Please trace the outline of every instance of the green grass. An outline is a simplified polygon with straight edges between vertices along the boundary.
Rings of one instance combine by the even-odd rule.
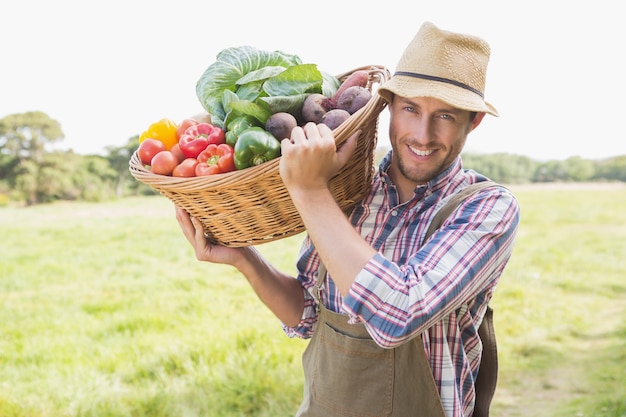
[[[621,417],[626,416],[626,308],[626,195],[626,187],[574,188],[521,188],[516,191],[522,208],[522,222],[515,252],[494,297],[495,322],[499,345],[501,371],[493,412],[498,416],[612,416]],[[525,404],[525,410],[518,405]]]
[[[292,416],[301,399],[302,379],[300,356],[307,342],[285,337],[278,322],[258,300],[246,282],[231,267],[198,263],[178,228],[170,201],[159,196],[100,203],[63,203],[25,208],[0,207],[0,417]],[[493,407],[493,416],[626,416],[626,212],[626,187],[572,188],[513,187],[522,205],[522,222],[516,250],[493,300],[500,355],[499,383]],[[281,268],[293,272],[301,235],[260,246],[260,250]]]

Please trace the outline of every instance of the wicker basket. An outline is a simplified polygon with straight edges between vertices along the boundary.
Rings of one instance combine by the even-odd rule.
[[[207,236],[212,242],[231,247],[255,245],[289,237],[304,231],[304,225],[292,202],[279,174],[279,158],[254,167],[218,175],[186,178],[157,175],[146,169],[135,151],[129,163],[130,172],[138,180],[152,187],[202,222]],[[362,130],[356,150],[349,161],[336,176],[331,179],[330,188],[340,207],[347,212],[368,192],[374,173],[374,160],[377,141],[378,117],[386,103],[375,93],[372,99],[334,131],[337,144],[341,144],[358,129]],[[380,85],[389,78],[388,69],[380,66],[364,66],[337,76],[342,81],[355,71],[363,69],[370,71],[369,88]]]

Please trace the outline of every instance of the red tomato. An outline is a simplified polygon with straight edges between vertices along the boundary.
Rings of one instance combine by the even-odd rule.
[[[171,175],[173,170],[178,164],[178,158],[170,151],[166,150],[158,153],[152,158],[151,165],[151,169],[153,173],[163,175]]]
[[[186,158],[178,165],[174,169],[171,176],[178,177],[191,177],[195,176],[196,164],[197,166],[198,162],[196,158]]]
[[[177,138],[180,139],[181,135],[191,126],[197,125],[199,122],[191,118],[187,118],[189,119],[184,119],[178,126],[176,133]]]
[[[178,143],[174,145],[170,150],[178,159],[179,162],[182,162],[185,158],[185,157],[180,148],[180,146]]]
[[[164,143],[156,139],[148,138],[142,141],[139,146],[138,151],[138,155],[141,161],[146,165],[150,165],[153,157],[158,153],[167,149]]]

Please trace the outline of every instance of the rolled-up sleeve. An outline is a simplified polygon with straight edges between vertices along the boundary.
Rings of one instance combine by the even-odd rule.
[[[304,296],[304,310],[300,321],[296,327],[290,327],[283,324],[283,329],[287,336],[292,338],[299,337],[297,338],[307,339],[311,337],[314,331],[318,316],[316,303],[309,291],[303,288]]]

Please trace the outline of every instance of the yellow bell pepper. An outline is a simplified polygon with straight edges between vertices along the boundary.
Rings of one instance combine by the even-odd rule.
[[[151,138],[156,139],[162,142],[168,150],[178,143],[177,132],[178,125],[170,119],[164,118],[153,123],[141,134],[139,139],[140,143],[147,138]]]

